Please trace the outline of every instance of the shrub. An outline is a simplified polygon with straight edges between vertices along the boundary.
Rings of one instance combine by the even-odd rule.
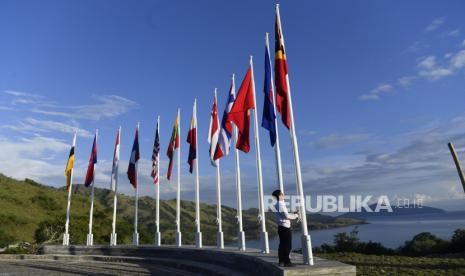
[[[0,229],[0,248],[3,248],[8,246],[14,242],[15,241],[13,236],[5,232],[4,230]]]
[[[448,241],[443,240],[428,232],[424,232],[417,235],[410,241],[406,241],[404,246],[400,248],[401,253],[412,256],[420,256],[433,254],[444,253],[446,252],[449,245]]]
[[[452,252],[462,252],[465,248],[465,229],[459,229],[455,230],[450,243],[450,248]]]
[[[61,235],[64,233],[64,225],[62,219],[58,218],[52,218],[43,221],[39,223],[38,227],[35,232],[34,237],[37,243],[54,243],[59,242],[61,238],[62,239]]]

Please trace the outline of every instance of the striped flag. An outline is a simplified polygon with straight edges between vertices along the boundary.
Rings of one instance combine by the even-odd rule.
[[[135,135],[135,137],[128,166],[127,175],[130,182],[133,186],[135,189],[137,186],[137,174],[136,167],[137,163],[140,158],[139,143],[138,135],[139,129],[139,125],[137,125]]]
[[[196,127],[197,129],[196,120],[196,101],[194,101],[193,112],[192,116],[189,130],[187,136],[187,141],[190,145],[189,150],[188,160],[189,168],[189,172],[192,173],[193,171],[194,165],[194,161],[197,157],[197,135],[196,131],[197,133]]]
[[[234,83],[232,80],[225,109],[223,114],[220,133],[214,157],[215,161],[216,160],[224,156],[228,155],[231,143],[232,131],[232,122],[227,120],[227,117],[234,103],[235,97],[235,90]]]
[[[172,172],[173,163],[174,155],[174,151],[179,148],[180,144],[179,129],[179,119],[177,114],[176,119],[173,128],[169,144],[167,151],[167,155],[169,159],[169,162],[167,175],[167,179],[170,180]]]
[[[119,128],[117,133],[114,151],[114,156],[112,165],[111,182],[111,189],[112,191],[116,191],[117,187],[118,171],[118,165],[120,157],[120,134],[121,128]]]
[[[269,131],[271,146],[274,146],[276,142],[276,133],[275,122],[276,116],[273,103],[272,80],[271,64],[269,52],[268,43],[265,48],[265,67],[264,90],[264,101],[262,122],[261,124],[263,128],[267,129]]]
[[[160,150],[159,133],[159,127],[157,122],[157,126],[156,130],[154,143],[152,155],[152,170],[151,175],[153,179],[154,184],[158,184],[159,182],[159,177],[158,173],[159,169],[159,154]]]
[[[74,167],[75,157],[75,153],[76,137],[76,133],[75,133],[73,138],[72,147],[71,147],[67,163],[65,171],[65,174],[67,178],[67,191],[69,192],[71,185],[71,177],[72,171]]]
[[[288,74],[288,68],[283,38],[282,34],[281,23],[280,18],[278,13],[276,13],[275,36],[275,74],[276,96],[276,106],[278,111],[281,115],[282,122],[289,130],[290,126],[290,112],[288,84],[287,76]]]
[[[208,136],[208,142],[210,145],[209,154],[210,152],[210,158],[212,165],[216,167],[217,165],[217,160],[213,157],[215,157],[215,152],[218,145],[219,133],[219,122],[217,106],[216,89],[215,90],[214,100],[213,104],[211,114],[209,129]]]
[[[95,165],[97,162],[97,135],[96,133],[94,137],[93,144],[91,154],[89,161],[86,175],[84,183],[86,187],[89,187],[92,183],[94,180],[94,169]]]

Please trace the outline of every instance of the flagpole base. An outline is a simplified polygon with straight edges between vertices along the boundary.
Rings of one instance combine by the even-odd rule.
[[[161,233],[159,232],[155,232],[155,239],[154,237],[155,246],[161,246]]]
[[[266,232],[261,232],[260,236],[261,246],[261,252],[267,254],[269,254],[269,248],[268,233]]]
[[[245,236],[245,232],[243,231],[238,231],[238,249],[241,251],[245,251],[246,249]]]
[[[224,249],[224,236],[223,232],[217,232],[217,248],[222,249]]]
[[[69,246],[69,233],[64,233],[63,236],[63,246]]]
[[[200,232],[196,232],[195,237],[195,242],[196,248],[202,248],[202,233]]]
[[[112,233],[110,239],[110,246],[116,246],[117,244],[117,233]]]
[[[304,264],[311,265],[311,266],[314,265],[313,255],[312,251],[311,240],[310,235],[302,235],[301,238],[301,245],[302,249],[303,259]]]
[[[93,235],[94,234],[91,233],[87,234],[87,240],[86,245],[89,246],[93,246]]]
[[[138,232],[134,232],[133,235],[133,245],[135,246],[139,246],[139,234]]]
[[[182,245],[182,239],[181,241],[182,237],[181,232],[176,232],[176,239],[175,237],[176,241],[175,239],[176,245],[177,247],[181,247]]]

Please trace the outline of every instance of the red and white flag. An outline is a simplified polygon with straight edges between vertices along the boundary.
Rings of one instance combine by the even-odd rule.
[[[112,191],[116,191],[117,187],[118,173],[118,165],[120,157],[120,136],[121,126],[118,130],[116,138],[116,141],[114,151],[114,155],[112,167],[111,180],[111,189]]]
[[[159,125],[157,122],[157,126],[156,130],[154,143],[152,155],[152,170],[151,175],[153,179],[154,184],[158,184],[159,182],[159,154],[160,150],[159,131]]]
[[[212,108],[210,122],[208,136],[208,142],[210,145],[210,150],[209,148],[210,155],[210,159],[213,166],[217,166],[217,162],[215,159],[215,153],[218,143],[220,129],[219,128],[219,122],[217,106],[216,92],[215,88],[215,93],[214,100]]]

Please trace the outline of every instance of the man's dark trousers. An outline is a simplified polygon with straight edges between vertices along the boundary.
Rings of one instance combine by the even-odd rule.
[[[278,250],[279,260],[280,263],[284,263],[286,264],[290,263],[290,260],[289,255],[291,251],[292,247],[292,234],[291,229],[286,227],[280,226],[278,226],[278,233],[280,241]]]

